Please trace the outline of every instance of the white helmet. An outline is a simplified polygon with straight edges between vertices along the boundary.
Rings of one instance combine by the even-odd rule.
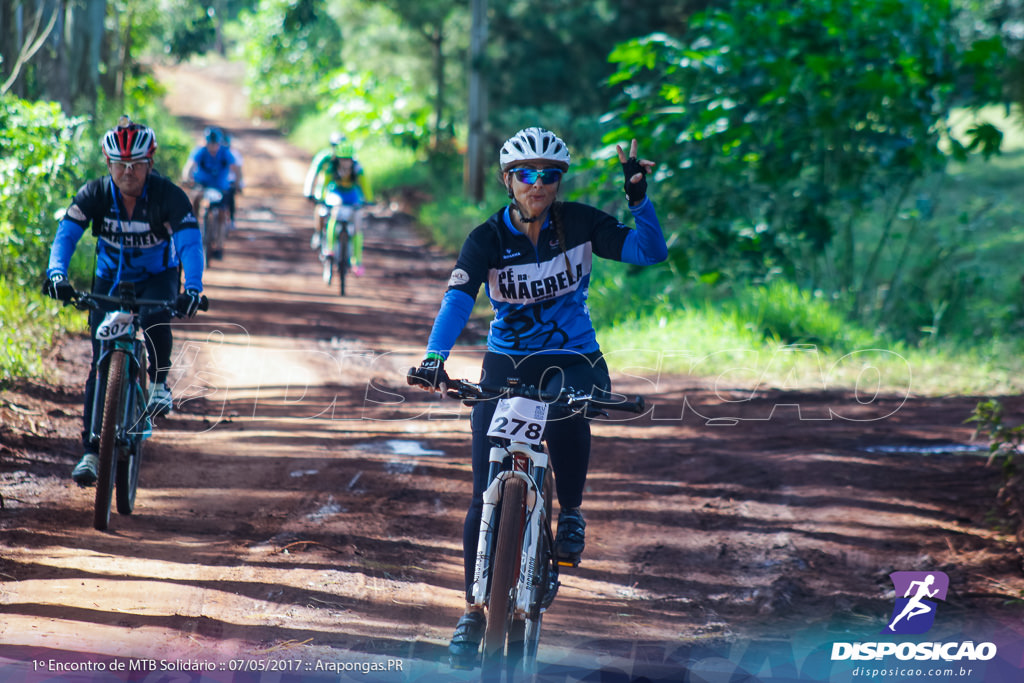
[[[126,161],[146,159],[151,159],[157,147],[155,134],[149,127],[132,122],[127,116],[122,116],[117,126],[106,132],[101,141],[101,147],[107,159],[113,161]]]
[[[565,143],[552,132],[539,127],[530,127],[521,130],[505,142],[500,151],[499,159],[501,170],[506,171],[517,163],[532,160],[542,160],[549,161],[564,171],[568,170],[570,162],[570,153]]]

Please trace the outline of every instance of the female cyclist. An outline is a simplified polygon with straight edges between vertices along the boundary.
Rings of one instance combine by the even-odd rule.
[[[614,217],[586,204],[556,201],[561,179],[570,167],[570,152],[563,141],[547,129],[532,127],[521,130],[506,141],[499,152],[500,178],[511,201],[468,235],[462,247],[429,338],[427,351],[417,373],[432,378],[436,387],[448,380],[443,364],[470,315],[480,286],[484,285],[494,312],[480,381],[501,385],[512,379],[554,392],[569,386],[586,391],[593,389],[610,390],[610,379],[586,305],[593,255],[639,265],[655,264],[667,258],[666,243],[652,203],[646,196],[646,176],[655,163],[637,159],[637,142],[633,139],[628,156],[621,147],[616,148],[625,173],[625,192],[637,229],[632,229]],[[549,422],[545,436],[556,482],[560,511],[554,551],[560,563],[576,566],[583,550],[585,522],[580,510],[590,456],[590,430],[587,421],[580,416]],[[464,560],[467,604],[473,573],[490,444],[486,434],[495,408],[494,402],[477,403],[471,414],[472,440],[473,494],[464,526]],[[448,648],[454,666],[473,665],[485,625],[484,615],[467,606]]]
[[[316,203],[324,203],[328,194],[337,194],[343,204],[357,207],[351,227],[350,260],[353,274],[359,276],[363,274],[362,256],[364,215],[359,208],[373,199],[362,165],[354,158],[354,146],[337,132],[330,136],[330,147],[319,152],[311,162],[304,184],[304,196]],[[317,212],[317,228],[311,244],[317,250],[323,242],[329,245],[328,251],[333,250],[334,216],[325,216]]]

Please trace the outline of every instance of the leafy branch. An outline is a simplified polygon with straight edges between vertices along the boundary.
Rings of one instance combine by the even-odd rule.
[[[1007,477],[1011,476],[1016,470],[1015,462],[1016,458],[1024,454],[1024,424],[1013,426],[1006,425],[1003,420],[1003,406],[998,400],[990,399],[978,403],[971,415],[965,422],[976,424],[974,437],[984,434],[988,436],[991,442],[989,449],[990,454],[988,462],[990,465],[998,459],[1003,458],[1002,466]]]

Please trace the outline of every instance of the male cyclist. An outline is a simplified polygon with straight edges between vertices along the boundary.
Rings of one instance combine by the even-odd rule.
[[[232,173],[238,182],[241,178],[241,167],[235,155],[225,143],[225,135],[219,128],[207,127],[204,132],[204,143],[196,147],[191,154],[182,171],[181,181],[185,184],[193,184],[195,189],[190,193],[194,214],[199,217],[199,205],[205,187],[218,189],[226,198],[231,189]],[[215,241],[211,251],[212,258],[219,259],[223,257],[223,233],[214,237]],[[225,227],[229,219],[226,201],[223,205]]]
[[[187,194],[152,168],[157,143],[153,130],[122,116],[117,126],[102,136],[101,143],[109,175],[87,182],[78,191],[60,223],[50,252],[44,293],[67,304],[74,298],[74,290],[68,279],[68,267],[76,246],[88,227],[97,238],[93,294],[114,295],[120,282],[132,282],[138,298],[174,300],[180,314],[192,318],[199,305],[202,288],[203,260],[201,237]],[[140,314],[150,361],[148,371],[152,386],[148,409],[152,415],[163,415],[172,408],[172,396],[166,382],[171,363],[172,338],[169,313],[143,308]],[[96,445],[89,440],[96,379],[95,362],[100,348],[94,333],[104,314],[94,310],[89,314],[93,359],[85,389],[82,441],[85,453],[71,474],[74,481],[83,487],[94,484],[98,476]],[[180,272],[183,268],[185,291],[180,293]]]
[[[362,167],[354,158],[354,148],[338,132],[330,136],[330,147],[320,151],[314,158],[308,170],[304,185],[304,196],[318,204],[316,218],[317,229],[311,242],[312,248],[317,249],[326,241],[329,250],[333,250],[334,226],[334,214],[326,215],[319,205],[325,203],[329,194],[336,194],[340,199],[342,204],[358,207],[372,200],[371,192]],[[350,245],[350,258],[353,274],[362,276],[362,225],[363,221],[362,212],[357,210],[354,215]]]

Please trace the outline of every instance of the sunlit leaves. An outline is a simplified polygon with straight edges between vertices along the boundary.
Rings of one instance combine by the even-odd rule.
[[[877,199],[886,198],[944,163],[948,149],[992,155],[1000,148],[998,130],[984,124],[968,130],[969,142],[950,141],[945,119],[955,105],[996,100],[1001,93],[993,77],[1006,54],[997,38],[964,43],[950,24],[954,13],[946,0],[818,0],[796,3],[759,0],[731,0],[692,17],[686,35],[654,34],[616,46],[609,57],[618,69],[608,82],[621,92],[609,120],[618,125],[604,138],[608,143],[627,136],[640,138],[645,155],[656,161],[672,182],[657,185],[659,209],[678,230],[681,248],[690,249],[695,268],[760,278],[774,271],[800,278],[812,273],[824,247],[839,235],[839,229]]]
[[[54,211],[64,204],[72,184],[71,176],[79,162],[77,133],[84,120],[64,117],[56,103],[31,103],[9,96],[0,97],[0,270],[10,279],[23,284],[36,279],[45,268],[46,251],[55,226]]]
[[[243,14],[240,18],[250,39],[244,47],[249,70],[250,103],[258,110],[275,115],[293,114],[296,109],[315,103],[320,95],[323,78],[341,66],[341,33],[337,24],[327,13],[325,0],[261,0],[257,11]]]

